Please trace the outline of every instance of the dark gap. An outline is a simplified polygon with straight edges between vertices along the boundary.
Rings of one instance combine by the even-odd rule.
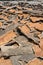
[[[24,14],[28,14],[28,12],[27,11],[23,11]]]
[[[40,20],[40,22],[43,22],[43,20]]]
[[[11,8],[13,9],[17,9],[16,5],[15,7]]]
[[[2,30],[6,30],[4,28],[0,28]]]
[[[7,21],[8,24],[9,22],[9,24],[13,22],[11,21]]]
[[[43,32],[43,31],[39,30],[35,28],[37,31],[42,32]]]
[[[0,50],[1,52],[1,47]]]
[[[4,25],[8,25],[6,22]]]
[[[20,21],[17,22],[20,23]]]
[[[18,19],[20,19],[20,16],[18,16]]]
[[[37,57],[38,59],[43,60],[43,57]]]
[[[9,59],[11,57],[9,56],[3,56],[5,60]]]
[[[23,35],[23,33],[21,33],[21,32],[17,27],[17,31],[19,35]]]
[[[4,46],[11,46],[15,44],[17,44],[19,47],[19,44],[17,42],[13,41],[11,42],[10,42]]]
[[[43,24],[43,20],[40,20],[35,22],[40,22],[41,23],[42,22]]]

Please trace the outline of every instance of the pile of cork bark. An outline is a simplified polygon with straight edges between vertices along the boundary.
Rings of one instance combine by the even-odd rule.
[[[43,65],[43,1],[30,1],[26,2],[28,1],[24,2],[21,2],[9,1],[10,2],[6,1],[8,2],[2,1],[4,2],[0,1],[0,65]]]

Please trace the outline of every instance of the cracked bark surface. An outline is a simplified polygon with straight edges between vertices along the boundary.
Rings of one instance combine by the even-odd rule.
[[[35,1],[30,1],[26,2],[28,1],[23,2],[22,0],[22,2],[20,1],[16,2],[18,1],[9,1],[5,2],[4,0],[4,2],[0,1],[0,65],[43,65],[43,1],[41,0],[36,1],[34,0]]]

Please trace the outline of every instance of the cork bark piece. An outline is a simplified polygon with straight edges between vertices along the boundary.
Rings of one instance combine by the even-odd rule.
[[[21,31],[22,32],[25,34],[29,34],[30,30],[26,25],[22,25],[24,26],[18,27]]]
[[[0,22],[0,27],[2,27],[2,22]]]
[[[43,17],[30,17],[31,21],[34,22],[38,21],[43,20]]]
[[[30,28],[34,28],[40,31],[43,31],[43,23],[39,24],[41,23],[33,23],[29,22],[31,23],[26,23]]]
[[[10,59],[6,60],[3,58],[1,58],[0,61],[0,65],[12,65],[11,61],[9,60]]]
[[[41,48],[39,46],[35,45],[33,46],[33,50],[37,58],[38,57],[43,58],[43,50],[41,50]]]
[[[15,32],[14,33],[12,29],[11,31],[10,31],[6,33],[2,36],[0,36],[0,45],[5,44],[11,40],[12,38],[16,37],[16,33]]]

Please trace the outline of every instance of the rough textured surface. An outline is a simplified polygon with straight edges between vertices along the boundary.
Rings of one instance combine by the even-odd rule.
[[[43,65],[43,1],[42,0],[34,1],[36,0],[32,1],[28,1],[28,2],[25,0],[25,2],[21,1],[23,2],[18,1],[20,2],[14,1],[9,1],[11,2],[5,1],[7,2],[3,1],[4,2],[0,1],[0,65]]]

